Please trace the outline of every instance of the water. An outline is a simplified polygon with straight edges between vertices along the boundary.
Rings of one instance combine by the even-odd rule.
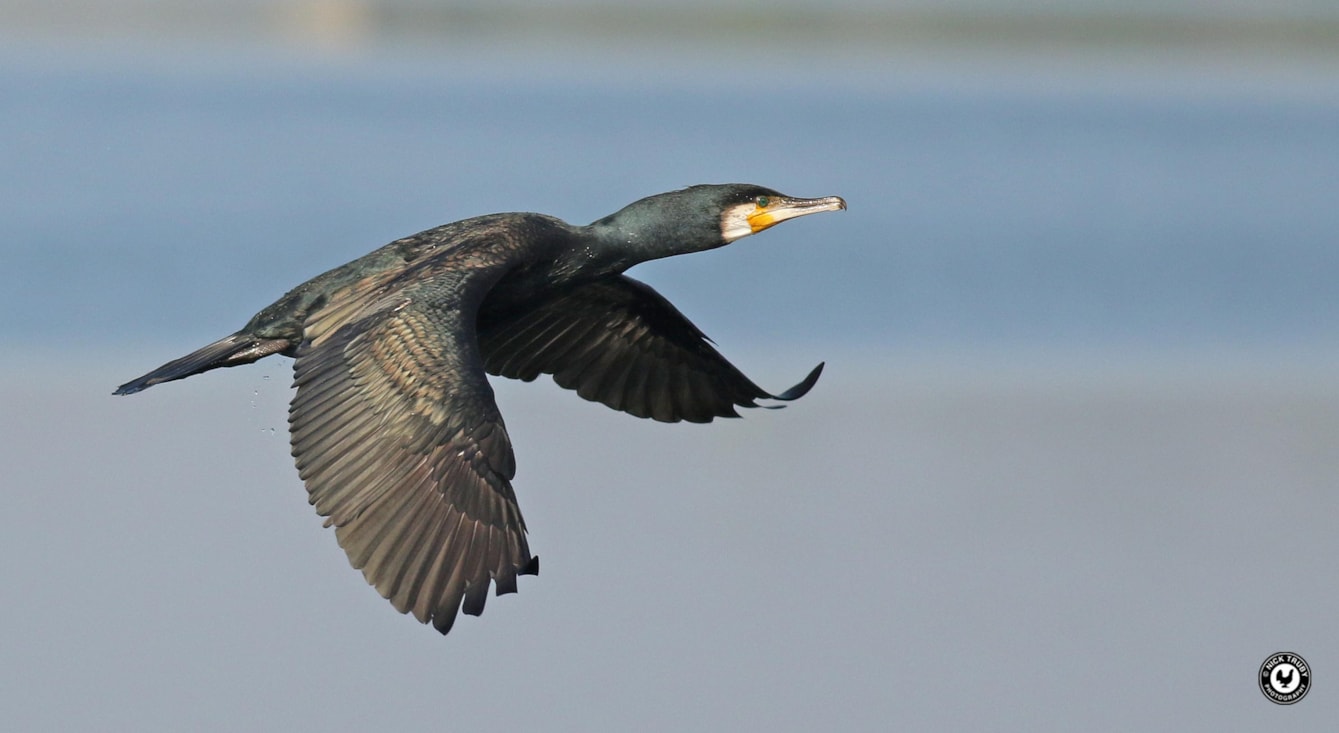
[[[188,71],[125,65],[0,66],[0,132],[7,141],[0,209],[6,232],[0,281],[0,338],[10,344],[164,344],[178,349],[237,325],[294,284],[389,240],[446,221],[498,210],[535,210],[590,221],[640,196],[696,182],[746,179],[803,195],[841,194],[851,203],[849,212],[800,222],[722,251],[638,268],[692,314],[719,314],[703,327],[728,343],[781,340],[888,350],[963,348],[1300,350],[1326,354],[1338,347],[1339,207],[1339,101],[1320,88],[1312,94],[1143,92],[1116,84],[1086,89],[954,84],[920,76],[862,86],[801,80],[782,90],[714,84],[660,83],[468,73],[429,59],[359,68],[209,65]]]

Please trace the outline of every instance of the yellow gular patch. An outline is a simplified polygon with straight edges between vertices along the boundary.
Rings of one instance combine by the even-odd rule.
[[[768,210],[760,206],[755,205],[755,209],[746,217],[753,233],[757,233],[766,229],[772,226],[778,222]]]

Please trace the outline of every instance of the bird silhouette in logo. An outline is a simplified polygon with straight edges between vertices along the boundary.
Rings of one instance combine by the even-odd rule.
[[[1286,690],[1292,686],[1293,674],[1290,670],[1285,673],[1284,669],[1281,668],[1275,671],[1275,680],[1278,688]]]

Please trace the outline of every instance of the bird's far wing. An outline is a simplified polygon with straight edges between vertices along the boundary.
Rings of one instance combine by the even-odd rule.
[[[365,309],[353,320],[301,345],[295,365],[295,394],[289,416],[293,454],[313,505],[334,529],[351,562],[394,607],[447,633],[459,610],[476,616],[483,610],[490,579],[496,583],[497,595],[516,591],[516,576],[538,571],[525,539],[525,526],[509,482],[515,473],[513,451],[478,354],[473,311],[420,305],[410,297],[390,297]]]
[[[752,382],[719,353],[700,330],[652,288],[623,275],[582,285],[531,308],[480,317],[479,340],[487,372],[528,381],[543,373],[552,374],[558,385],[575,390],[580,396],[639,417],[650,417],[663,422],[708,422],[716,417],[737,416],[736,407],[756,407],[758,399],[793,400],[803,395],[815,384],[823,365],[819,364],[802,382],[779,394],[770,394]]]

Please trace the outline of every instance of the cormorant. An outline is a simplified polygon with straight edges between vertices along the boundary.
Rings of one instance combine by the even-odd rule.
[[[801,200],[753,184],[700,185],[645,198],[585,227],[537,213],[503,213],[450,223],[395,241],[298,286],[258,314],[239,331],[120,386],[114,394],[129,395],[156,384],[277,354],[295,357],[295,393],[289,409],[292,454],[315,509],[333,527],[352,564],[397,609],[447,634],[459,611],[481,614],[491,578],[499,595],[517,591],[517,576],[539,571],[511,485],[515,467],[512,447],[485,373],[529,381],[546,372],[561,386],[617,410],[661,421],[710,422],[763,399],[789,401],[804,395],[820,377],[821,362],[802,382],[776,395],[765,392],[729,363],[691,322],[654,290],[622,273],[647,260],[719,247],[793,217],[846,208],[839,196]]]

